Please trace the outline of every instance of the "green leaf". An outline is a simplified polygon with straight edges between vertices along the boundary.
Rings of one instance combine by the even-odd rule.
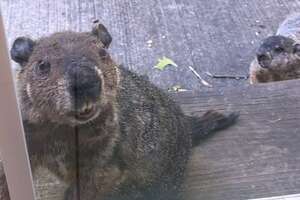
[[[161,58],[163,59],[158,59],[158,63],[153,67],[160,70],[164,70],[167,66],[171,66],[178,67],[178,65],[172,60],[166,57]]]

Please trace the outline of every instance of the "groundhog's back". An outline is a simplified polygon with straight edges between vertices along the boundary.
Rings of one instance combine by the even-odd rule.
[[[128,158],[124,161],[134,169],[136,174],[146,177],[145,181],[152,181],[156,179],[161,182],[161,185],[171,185],[175,187],[180,185],[191,148],[191,135],[189,123],[181,110],[170,97],[148,81],[120,66],[120,86],[118,98],[118,102],[120,113],[119,117],[121,133],[121,137],[123,152],[123,158]],[[170,187],[165,189],[171,191]],[[133,165],[132,160],[136,160]]]

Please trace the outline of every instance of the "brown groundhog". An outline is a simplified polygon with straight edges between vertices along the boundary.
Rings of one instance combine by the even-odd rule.
[[[22,37],[16,39],[11,50],[11,58],[22,66],[17,77],[18,92],[32,169],[35,182],[43,178],[35,174],[37,168],[47,168],[57,177],[69,187],[64,192],[63,199],[70,200],[78,199],[87,200],[174,200],[180,198],[180,187],[192,146],[197,144],[203,136],[214,131],[225,128],[235,123],[238,116],[237,112],[226,116],[210,110],[203,117],[193,117],[185,116],[179,107],[162,91],[148,81],[118,65],[113,61],[107,51],[112,39],[106,28],[96,20],[92,31],[83,33],[69,32],[56,33],[50,36],[34,41],[28,38]]]
[[[281,24],[276,34],[265,39],[257,50],[256,57],[250,66],[250,83],[262,83],[266,82],[287,80],[300,78],[300,13],[295,13],[295,14],[288,16],[286,20]]]

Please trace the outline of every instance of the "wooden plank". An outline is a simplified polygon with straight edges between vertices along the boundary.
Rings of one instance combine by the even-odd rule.
[[[154,83],[163,88],[169,88],[178,84],[185,88],[199,91],[203,88],[197,79],[187,68],[190,64],[200,73],[209,72],[217,74],[233,74],[246,75],[248,71],[248,66],[254,55],[254,51],[261,39],[274,32],[279,24],[289,12],[300,10],[300,3],[296,0],[285,1],[279,0],[255,0],[251,1],[243,0],[219,0],[203,1],[193,0],[189,1],[179,0],[114,0],[110,1],[90,0],[80,0],[76,1],[66,0],[40,0],[36,1],[26,0],[1,0],[10,44],[16,36],[29,35],[35,38],[55,32],[65,30],[86,31],[90,29],[90,24],[93,19],[99,18],[106,24],[113,36],[113,43],[111,51],[118,61],[125,64],[129,68],[141,74],[147,74]],[[167,56],[173,59],[180,67],[176,68],[170,68],[162,72],[152,69],[161,56]],[[211,79],[204,75],[204,77],[217,86],[225,85],[230,86],[244,85],[247,81],[225,80]],[[148,47],[147,41],[153,41],[152,47]]]
[[[253,200],[299,200],[300,198],[300,194],[297,194],[293,195],[288,195],[276,197],[263,198],[255,199],[250,199]]]
[[[237,125],[225,131],[221,132],[206,140],[198,147],[194,149],[194,154],[189,165],[185,191],[188,200],[199,199],[199,198],[215,200],[233,200],[255,198],[282,195],[300,192],[300,178],[299,174],[300,168],[300,160],[298,157],[300,137],[299,135],[300,127],[299,128],[300,112],[299,91],[300,81],[288,81],[288,82],[265,84],[254,86],[239,87],[234,90],[227,88],[212,89],[205,92],[187,92],[174,94],[174,98],[182,104],[182,108],[187,114],[196,115],[200,115],[210,109],[215,109],[224,112],[237,111],[241,111],[241,118]]]
[[[300,92],[299,94],[300,81],[291,81],[289,82],[275,83],[241,87],[233,89],[231,88],[224,88],[212,89],[205,92],[183,92],[175,95],[176,98],[182,105],[183,110],[188,114],[199,115],[210,109],[215,109],[223,112],[240,111],[241,113],[240,119],[237,125],[225,131],[221,132],[206,140],[198,147],[194,149],[194,154],[190,162],[188,176],[186,184],[186,194],[190,200],[197,199],[224,200],[235,200],[293,194],[300,192],[300,161],[299,157],[300,147],[300,129],[299,125],[300,119]]]

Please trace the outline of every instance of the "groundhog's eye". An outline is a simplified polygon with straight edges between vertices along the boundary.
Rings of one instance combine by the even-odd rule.
[[[300,55],[300,44],[296,44],[294,47],[294,53],[298,55]]]
[[[284,48],[279,46],[276,46],[274,50],[276,53],[280,53],[284,52]]]
[[[49,73],[50,71],[51,66],[49,62],[47,61],[39,61],[36,66],[36,70],[39,75],[45,75]]]

